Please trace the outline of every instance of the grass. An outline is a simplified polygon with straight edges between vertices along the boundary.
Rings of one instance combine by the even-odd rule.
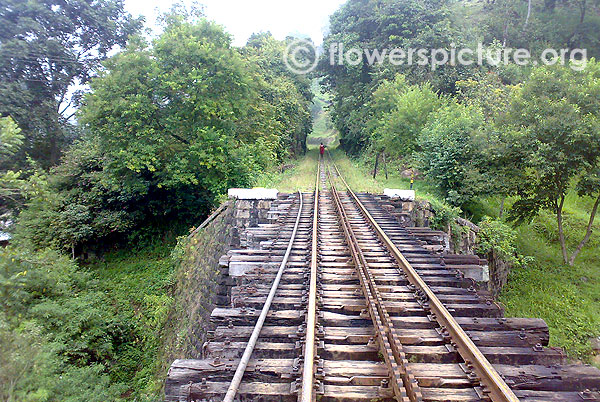
[[[591,356],[590,338],[600,335],[600,269],[598,257],[594,252],[598,249],[593,246],[584,251],[574,267],[567,266],[562,261],[558,244],[547,240],[545,235],[536,228],[536,224],[526,225],[518,228],[517,248],[521,254],[534,257],[533,261],[525,266],[514,269],[509,278],[509,282],[500,296],[500,300],[506,307],[507,316],[539,317],[544,319],[550,327],[550,345],[563,347],[571,357],[576,357],[588,360]],[[546,220],[548,217],[539,217],[538,221]]]
[[[539,317],[544,319],[550,327],[550,345],[564,348],[570,356],[590,361],[591,353],[590,338],[600,335],[600,257],[598,253],[600,246],[600,236],[594,234],[572,267],[563,262],[559,242],[555,216],[546,210],[530,222],[516,227],[518,252],[524,255],[533,257],[533,261],[522,267],[515,268],[511,274],[507,285],[500,296],[500,300],[506,307],[507,316]],[[571,252],[583,236],[593,201],[588,197],[582,198],[571,192],[565,201],[565,232],[568,248]],[[499,207],[497,199],[483,200],[491,215],[495,214]],[[600,228],[600,222],[596,222],[594,226],[596,234]]]
[[[345,153],[341,150],[336,149],[331,152],[332,157],[345,179],[353,190],[375,193],[383,193],[384,188],[403,189],[410,189],[410,178],[402,177],[398,170],[390,167],[388,171],[388,176],[387,180],[381,164],[375,179],[373,177],[373,169],[374,163],[366,161],[362,159],[352,159],[347,157]],[[415,180],[413,186],[417,199],[442,201],[435,193],[434,188],[424,181],[420,180]]]
[[[161,333],[164,326],[171,301],[169,290],[172,284],[173,267],[170,257],[170,251],[174,245],[173,241],[159,241],[142,249],[124,249],[107,254],[102,261],[98,261],[85,267],[101,280],[101,289],[111,298],[112,305],[106,306],[115,316],[119,316],[131,323],[131,333],[125,337],[126,341],[116,347],[117,357],[108,370],[113,381],[127,385],[131,391],[125,396],[129,399],[134,398],[139,401],[158,401],[162,383],[158,371],[160,366],[157,357],[161,343]]]
[[[314,188],[316,176],[316,172],[318,157],[318,151],[315,149],[309,151],[302,157],[298,159],[289,161],[294,166],[282,172],[266,172],[262,173],[255,183],[256,187],[276,188],[281,192],[294,192],[299,190],[310,191]]]

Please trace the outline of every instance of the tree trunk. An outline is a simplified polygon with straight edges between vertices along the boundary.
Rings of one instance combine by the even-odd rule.
[[[382,154],[384,169],[386,180],[388,180],[388,173],[386,159],[385,153],[382,153]]]
[[[572,43],[574,38],[575,38],[578,33],[580,29],[581,24],[584,22],[586,13],[586,0],[583,0],[579,2],[580,14],[579,24],[575,26],[571,34],[567,39],[566,42],[566,46],[569,47],[576,47],[576,44]]]
[[[544,9],[547,11],[551,11],[552,13],[555,9],[556,4],[556,0],[544,0]]]
[[[586,13],[586,0],[584,0],[580,2],[580,11],[581,9],[580,18],[580,23],[581,25],[584,21]]]
[[[507,44],[508,34],[508,21],[506,21],[503,34],[503,48],[505,48]]]
[[[71,246],[72,252],[72,259],[75,260],[75,245],[76,244],[72,243],[72,248]]]
[[[504,212],[505,202],[506,197],[502,197],[500,206],[499,211],[499,218],[502,218]]]
[[[531,14],[531,10],[532,0],[528,0],[528,9],[526,18],[525,23],[525,28],[528,24],[528,22]]]
[[[374,179],[376,178],[378,166],[379,160],[379,153],[376,154],[376,155],[374,167],[373,178]]]
[[[565,240],[563,228],[563,223],[562,214],[565,198],[565,194],[561,195],[560,204],[555,203],[556,212],[559,234],[559,239],[564,262],[566,264],[569,262],[567,253]]]
[[[579,244],[571,256],[569,261],[569,265],[573,266],[575,260],[585,245],[588,241],[593,231],[593,225],[594,221],[600,202],[600,194],[599,194],[592,209],[589,220],[585,236]]]

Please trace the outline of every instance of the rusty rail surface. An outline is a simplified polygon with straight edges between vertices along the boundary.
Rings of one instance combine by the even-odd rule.
[[[304,359],[302,379],[302,390],[298,397],[301,402],[312,402],[316,398],[314,394],[314,383],[315,349],[316,318],[317,304],[317,285],[318,229],[319,195],[319,182],[321,173],[320,168],[322,158],[320,158],[317,168],[317,175],[315,183],[315,194],[313,214],[311,254],[309,292],[306,340],[304,352]]]
[[[392,379],[392,386],[397,402],[409,401],[414,402],[421,402],[423,398],[415,377],[410,372],[408,368],[408,361],[396,333],[394,326],[385,306],[372,274],[369,269],[366,259],[358,244],[357,239],[328,168],[327,174],[340,221],[354,261],[363,293],[366,299],[370,316],[377,331],[377,339],[379,343],[381,353],[385,361]]]
[[[282,276],[284,272],[293,246],[301,216],[303,203],[303,197],[301,191],[298,191],[300,204],[294,227],[283,259],[279,267],[276,278],[274,280],[267,298],[256,324],[236,370],[233,378],[223,401],[226,402],[233,402],[238,390],[257,341],[278,288]]]
[[[270,207],[262,222],[246,229],[248,245],[228,251],[219,261],[220,282],[207,336],[200,358],[174,360],[165,383],[165,402],[220,402],[224,401],[303,402],[479,402],[577,402],[600,401],[600,371],[591,366],[565,363],[562,351],[548,347],[549,331],[543,320],[531,318],[505,318],[501,309],[461,270],[484,269],[478,256],[446,254],[442,232],[400,224],[405,210],[401,200],[390,200],[383,196],[353,192],[328,153],[317,165],[314,194],[308,193],[286,194]]]
[[[378,224],[341,175],[337,167],[329,155],[330,162],[339,178],[346,188],[347,192],[382,242],[386,246],[401,268],[409,281],[426,295],[431,310],[435,319],[441,326],[446,328],[455,343],[459,353],[467,365],[472,365],[473,369],[483,386],[484,390],[493,402],[518,402],[519,400],[510,388],[446,308],[436,295],[415,270]],[[332,191],[340,200],[332,181]],[[386,327],[386,331],[394,333],[393,327]],[[411,397],[411,401],[417,400]]]

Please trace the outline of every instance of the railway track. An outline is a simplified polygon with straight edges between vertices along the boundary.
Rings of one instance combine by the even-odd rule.
[[[212,312],[211,319],[215,327],[200,359],[175,361],[169,371],[165,391],[167,401],[362,401],[401,402],[492,401],[569,402],[600,401],[600,371],[590,366],[567,363],[561,350],[548,347],[548,328],[542,320],[527,318],[504,318],[501,308],[456,269],[444,261],[462,261],[435,253],[426,243],[431,234],[427,229],[403,228],[374,195],[353,193],[331,161],[320,161],[313,193],[296,193],[277,206],[278,223],[254,229],[264,240],[260,250],[233,250],[228,255],[229,264],[243,262],[248,268],[227,287],[228,300]]]

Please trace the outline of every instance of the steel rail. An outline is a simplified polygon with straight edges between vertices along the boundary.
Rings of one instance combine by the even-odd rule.
[[[519,400],[507,384],[450,313],[436,295],[415,270],[375,220],[341,175],[337,167],[332,161],[333,166],[346,188],[348,193],[376,233],[398,263],[410,282],[424,293],[427,297],[431,311],[439,324],[447,329],[459,353],[467,365],[472,365],[473,370],[478,377],[485,391],[493,402],[518,402]]]
[[[409,401],[414,402],[421,402],[423,399],[421,391],[416,379],[408,369],[408,361],[391,319],[384,304],[366,259],[360,247],[346,211],[340,198],[331,175],[328,169],[328,175],[335,204],[350,251],[357,270],[358,277],[367,303],[367,307],[377,333],[377,339],[382,355],[390,373],[392,389],[397,402]]]
[[[315,185],[315,194],[313,212],[312,239],[310,273],[310,278],[308,308],[306,326],[306,338],[304,354],[304,360],[302,376],[302,389],[298,399],[302,402],[313,402],[316,398],[314,390],[315,346],[316,320],[317,294],[317,274],[318,232],[319,191],[321,157],[319,157],[319,162],[317,165],[317,175]]]
[[[255,347],[273,300],[277,291],[281,279],[284,272],[293,246],[300,220],[303,206],[303,197],[301,191],[298,191],[300,202],[299,208],[295,223],[286,252],[279,268],[277,275],[272,284],[269,294],[260,314],[244,352],[238,365],[236,371],[225,396],[223,402],[233,402],[238,390],[250,359]]]

